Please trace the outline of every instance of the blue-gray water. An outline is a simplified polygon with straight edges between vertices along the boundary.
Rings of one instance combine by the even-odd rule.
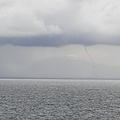
[[[97,81],[75,80],[1,80],[0,83],[0,120],[120,120],[120,82],[118,81]]]

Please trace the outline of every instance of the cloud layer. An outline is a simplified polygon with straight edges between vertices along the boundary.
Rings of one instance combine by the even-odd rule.
[[[45,16],[54,15],[55,13],[60,11],[64,9],[66,2],[65,4],[64,0],[52,0],[49,2],[48,0],[47,2],[43,0],[20,0],[22,1],[16,0],[1,0],[0,5],[1,6],[0,11],[1,16],[0,17],[0,27],[1,25],[0,32],[0,36],[31,36],[36,35],[53,34],[53,33],[56,34],[61,33],[61,30],[58,25],[54,24],[46,24],[44,20],[44,18]]]
[[[116,45],[120,45],[120,41],[119,38],[114,38],[116,37],[112,38],[112,37],[107,40],[102,40],[98,38],[99,39],[94,39],[90,36],[78,35],[75,36],[71,35],[68,36],[64,35],[46,35],[42,36],[34,36],[30,37],[32,36],[26,37],[1,37],[0,40],[0,46],[5,45],[9,45],[22,46],[30,47],[34,46],[39,47],[58,47],[74,44],[74,45],[77,44],[82,44],[86,46],[99,44]]]
[[[50,0],[52,1],[46,0],[20,0],[22,1],[16,0],[1,0],[0,3],[0,27],[1,25],[0,32],[0,36],[26,36],[35,35],[54,34],[63,32],[63,34],[69,33],[78,34],[80,33],[91,34],[95,36],[97,35],[101,35],[106,36],[106,35],[115,36],[119,36],[120,27],[120,16],[119,18],[120,10],[120,5],[119,7],[120,1],[118,0],[100,0],[102,1],[96,0],[82,0],[78,1],[68,0]]]
[[[83,32],[86,32],[94,34],[109,35],[118,35],[119,37],[119,33],[120,27],[119,28],[120,22],[120,16],[119,18],[120,10],[120,5],[119,7],[120,1],[118,0],[100,0],[102,1],[96,0],[85,0],[81,2],[80,1],[79,10],[78,8],[78,13],[75,15],[78,16],[74,19],[76,19],[79,26],[80,26],[80,30]]]
[[[83,44],[87,45],[96,44],[120,44],[120,16],[119,18],[120,10],[120,5],[119,7],[120,1],[118,0],[100,0],[102,1],[96,0],[50,0],[52,1],[46,0],[1,0],[0,3],[0,45],[7,44],[9,43],[15,45],[13,44],[22,45],[18,43],[23,43],[24,39],[26,46],[33,46],[29,44],[28,39],[30,39],[30,44],[32,40],[32,42],[34,47],[35,45],[42,46],[57,46],[55,45],[57,42],[58,46],[70,44]],[[36,38],[39,38],[38,43],[36,42]],[[49,40],[52,36],[53,40]],[[43,37],[45,41],[41,40]],[[8,42],[6,41],[9,40]]]

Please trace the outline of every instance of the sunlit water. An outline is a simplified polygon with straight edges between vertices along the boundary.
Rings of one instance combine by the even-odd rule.
[[[120,81],[113,81],[115,80],[109,81],[102,81],[81,80],[1,80],[0,83],[0,120],[120,120]]]

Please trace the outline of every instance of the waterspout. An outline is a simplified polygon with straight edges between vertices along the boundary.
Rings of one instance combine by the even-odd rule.
[[[83,45],[84,49],[91,60],[92,63],[94,68],[95,68],[95,64],[93,59],[89,53],[85,45]]]

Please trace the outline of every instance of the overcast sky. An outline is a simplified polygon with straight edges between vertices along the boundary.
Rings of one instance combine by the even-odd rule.
[[[35,77],[39,78],[43,77],[48,78],[112,78],[120,78],[120,27],[120,0],[0,0],[0,64],[0,77]]]

